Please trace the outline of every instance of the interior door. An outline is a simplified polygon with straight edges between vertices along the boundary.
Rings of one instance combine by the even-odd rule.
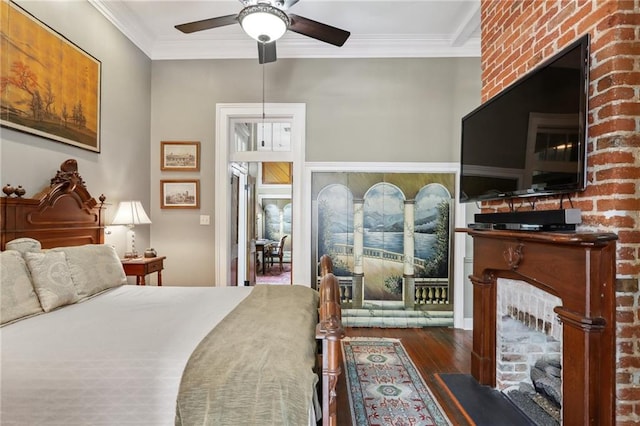
[[[246,206],[247,212],[245,223],[246,223],[246,239],[245,243],[246,251],[246,272],[245,285],[255,285],[256,281],[256,248],[255,244],[256,234],[256,180],[254,176],[248,175],[245,187]]]
[[[230,271],[229,282],[230,285],[237,285],[238,279],[238,247],[239,243],[238,238],[239,232],[239,215],[240,211],[239,206],[239,200],[242,194],[240,194],[240,177],[234,172],[231,177],[231,198],[230,202],[231,206],[231,223],[230,229],[231,233],[230,237],[229,258]]]

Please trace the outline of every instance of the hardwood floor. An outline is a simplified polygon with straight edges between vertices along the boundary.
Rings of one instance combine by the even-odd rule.
[[[470,373],[470,355],[472,347],[472,332],[458,329],[441,327],[428,327],[426,328],[402,329],[380,328],[345,328],[346,336],[353,337],[382,337],[399,338],[428,386],[434,394],[454,425],[466,426],[470,424],[464,417],[442,388],[434,378],[435,373]],[[338,396],[338,426],[344,426],[352,425],[344,370],[339,379],[337,392]]]

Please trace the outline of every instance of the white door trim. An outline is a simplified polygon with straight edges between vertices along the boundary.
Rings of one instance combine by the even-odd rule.
[[[222,103],[216,105],[215,175],[215,203],[214,207],[215,227],[214,249],[215,261],[215,286],[229,286],[229,271],[230,229],[229,224],[231,219],[230,190],[231,162],[289,161],[293,163],[292,205],[292,245],[293,283],[310,284],[310,257],[305,255],[304,242],[309,240],[305,236],[302,226],[305,215],[305,204],[302,197],[302,184],[304,176],[306,105],[302,103]],[[230,120],[236,118],[262,118],[263,110],[267,118],[283,118],[291,120],[291,142],[292,148],[290,152],[231,152]]]

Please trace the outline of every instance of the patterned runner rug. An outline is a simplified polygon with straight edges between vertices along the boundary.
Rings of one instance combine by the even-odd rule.
[[[343,354],[353,425],[362,426],[386,425],[401,426],[450,426],[450,422],[426,385],[398,339],[380,338],[347,338],[342,341]]]

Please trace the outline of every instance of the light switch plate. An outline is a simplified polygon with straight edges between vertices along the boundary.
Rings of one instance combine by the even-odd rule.
[[[210,216],[208,215],[200,215],[200,225],[210,225]]]

